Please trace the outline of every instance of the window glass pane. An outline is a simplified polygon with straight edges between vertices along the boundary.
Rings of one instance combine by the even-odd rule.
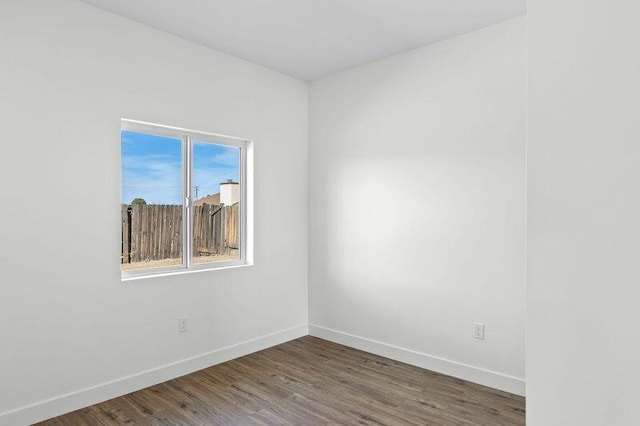
[[[193,195],[194,199],[193,208],[193,264],[235,260],[240,259],[240,211],[241,207],[240,172],[240,148],[195,141],[193,145]]]
[[[123,130],[121,134],[121,167],[122,267],[123,271],[172,266],[183,264],[183,179],[182,140]]]

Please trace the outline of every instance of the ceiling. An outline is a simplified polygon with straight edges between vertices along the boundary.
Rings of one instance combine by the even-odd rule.
[[[307,81],[315,80],[339,71],[512,18],[526,13],[526,0],[81,0],[88,3],[155,28]]]

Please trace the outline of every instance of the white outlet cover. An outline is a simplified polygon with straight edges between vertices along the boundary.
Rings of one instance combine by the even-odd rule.
[[[475,323],[474,326],[473,337],[477,339],[484,339],[485,335],[485,325],[481,323]]]
[[[178,321],[179,324],[178,329],[179,332],[184,332],[188,331],[188,328],[187,317],[180,317]]]

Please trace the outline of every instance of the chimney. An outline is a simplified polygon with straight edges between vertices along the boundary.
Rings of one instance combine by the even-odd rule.
[[[240,190],[239,183],[235,182],[231,179],[227,179],[227,181],[220,184],[220,202],[226,206],[229,206],[239,202],[240,200]]]

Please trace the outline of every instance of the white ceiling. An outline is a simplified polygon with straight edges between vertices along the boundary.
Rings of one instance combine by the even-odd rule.
[[[108,0],[81,0],[150,26],[307,81],[311,81],[342,70],[515,17],[526,13],[526,0]]]

